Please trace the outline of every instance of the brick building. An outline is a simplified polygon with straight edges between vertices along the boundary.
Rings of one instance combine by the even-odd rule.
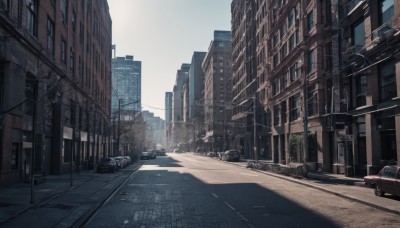
[[[82,170],[91,156],[98,160],[109,153],[111,88],[111,21],[107,0],[91,1],[66,0],[54,1],[9,1],[1,0],[0,5],[0,106],[1,113],[0,132],[0,185],[6,185],[29,180],[32,173],[59,174],[70,172],[69,166],[72,162],[74,170]]]
[[[265,159],[281,164],[298,163],[306,163],[313,169],[318,169],[350,176],[377,172],[382,165],[390,162],[399,164],[398,157],[400,149],[397,147],[399,126],[398,109],[399,47],[399,23],[400,3],[394,0],[360,1],[334,0],[330,1],[308,0],[285,1],[277,0],[232,1],[233,63],[233,102],[238,105],[234,110],[234,120],[238,121],[241,117],[249,130],[253,120],[246,114],[249,107],[240,106],[254,95],[262,103],[264,111],[257,110],[257,123],[262,123],[264,129],[257,129],[253,144],[249,133],[243,135],[244,147],[254,146],[257,154],[266,153]]]

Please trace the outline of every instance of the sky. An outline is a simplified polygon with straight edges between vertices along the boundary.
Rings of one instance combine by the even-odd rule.
[[[231,17],[230,8],[231,0],[108,0],[109,8],[112,21],[112,43],[116,45],[116,56],[121,57],[128,55],[133,55],[135,60],[142,62],[142,110],[147,110],[164,119],[165,115],[165,92],[172,92],[175,83],[176,73],[182,63],[190,63],[194,51],[207,51],[213,36],[214,30],[231,30]]]

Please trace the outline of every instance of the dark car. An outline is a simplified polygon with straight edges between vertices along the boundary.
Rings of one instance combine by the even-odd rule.
[[[240,155],[239,151],[233,150],[229,150],[225,152],[224,152],[222,156],[222,160],[229,161],[239,161],[240,159]]]
[[[372,175],[366,176],[364,177],[364,181],[365,185],[372,187],[376,196],[382,196],[386,193],[392,194],[393,195],[400,196],[400,166],[386,166],[376,175]]]
[[[116,163],[115,159],[111,158],[104,158],[98,163],[97,168],[97,172],[115,172],[116,168]]]
[[[140,157],[141,160],[147,160],[151,158],[151,156],[150,152],[146,151],[144,153],[143,151]]]

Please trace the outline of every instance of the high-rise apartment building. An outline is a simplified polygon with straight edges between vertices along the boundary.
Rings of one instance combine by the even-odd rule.
[[[214,31],[214,38],[211,42],[207,53],[203,60],[202,67],[204,74],[204,98],[205,128],[206,134],[204,139],[205,145],[208,151],[222,151],[230,148],[224,148],[227,144],[224,142],[228,141],[228,131],[227,127],[230,122],[232,114],[231,106],[232,98],[232,63],[231,59],[232,53],[232,33],[229,31]]]

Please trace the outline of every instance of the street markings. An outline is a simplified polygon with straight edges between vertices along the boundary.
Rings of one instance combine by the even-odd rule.
[[[248,222],[250,221],[241,214],[242,213],[237,212],[236,213],[240,218],[246,222]]]
[[[213,193],[211,193],[214,197],[218,199],[219,197],[217,194]]]
[[[236,209],[228,203],[226,202],[224,202],[226,206],[227,206],[233,211],[237,210]]]

